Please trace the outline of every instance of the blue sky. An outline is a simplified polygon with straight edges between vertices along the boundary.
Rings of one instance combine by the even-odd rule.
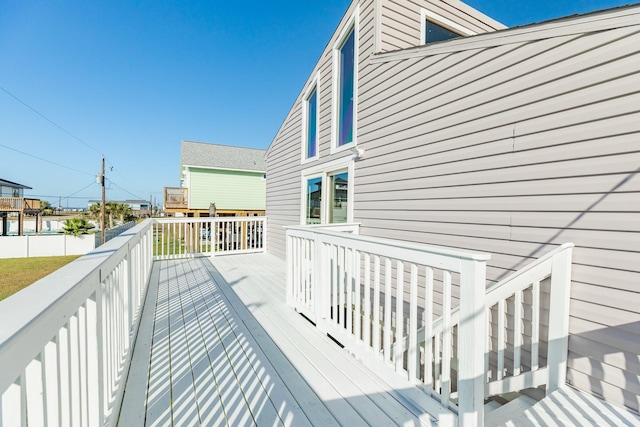
[[[232,145],[267,148],[348,5],[350,0],[192,1],[152,1],[0,0],[0,178],[34,187],[25,194],[67,207],[86,206],[87,199],[100,197],[100,186],[94,182],[103,153],[107,160],[107,198],[114,200],[154,197],[161,204],[164,186],[179,186],[180,141],[184,139]],[[470,0],[466,3],[510,27],[627,4],[617,0],[531,1]]]

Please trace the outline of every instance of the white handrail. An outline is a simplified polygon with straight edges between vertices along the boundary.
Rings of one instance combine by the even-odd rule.
[[[85,425],[92,426],[115,425],[124,388],[124,380],[151,269],[151,221],[147,220],[104,245],[1,302],[0,321],[0,426],[30,425]]]
[[[484,398],[546,384],[547,393],[553,392],[565,382],[568,327],[568,309],[571,261],[573,243],[566,243],[557,248],[487,288],[484,304],[487,311],[493,307],[498,311],[498,318],[506,317],[505,307],[507,299],[514,298],[514,311],[523,306],[522,293],[529,288],[532,295],[532,302],[529,308],[532,314],[531,326],[532,332],[527,371],[521,372],[523,366],[522,353],[523,344],[519,338],[523,335],[521,330],[513,336],[514,345],[514,359],[518,359],[508,375],[506,371],[504,349],[508,338],[503,333],[496,337],[496,349],[485,348],[485,370],[496,372],[495,377],[486,379]],[[547,366],[539,366],[540,337],[540,284],[551,277],[550,288],[552,306],[549,310],[553,318],[549,322],[550,336],[546,338],[550,343],[547,353]],[[443,317],[438,317],[431,326],[431,337],[439,336],[443,330]],[[450,321],[454,326],[460,323],[460,309],[455,307],[450,316]],[[425,327],[418,331],[418,343],[425,343]],[[489,368],[489,357],[492,352],[496,355],[496,367]],[[403,349],[409,349],[409,341],[407,337],[400,343]],[[493,324],[499,329],[506,328],[502,322],[499,326],[494,318]],[[514,314],[515,318],[522,318],[521,314]],[[549,366],[555,367],[550,371]]]
[[[482,418],[482,409],[484,360],[481,349],[475,348],[477,342],[484,344],[484,311],[482,307],[485,284],[485,271],[488,254],[344,233],[338,233],[312,227],[289,227],[287,231],[287,302],[344,345],[346,349],[377,372],[391,368],[397,373],[422,386],[427,393],[439,399],[444,406],[449,406],[462,414],[473,413]],[[445,316],[448,321],[441,330],[438,338],[420,346],[417,334],[422,327],[422,319],[443,308],[448,314],[455,303],[453,287],[460,286],[459,294],[469,297],[460,301],[460,308],[466,321],[458,329],[457,350],[472,356],[459,366],[458,376],[465,389],[459,389],[459,406],[451,399],[453,391],[449,364],[453,357],[454,319]],[[435,361],[435,368],[423,361],[425,356]],[[420,288],[429,290],[423,295],[417,295]],[[409,343],[404,348],[396,344],[401,342]],[[479,332],[483,335],[481,340],[474,338]]]
[[[264,251],[266,239],[266,219],[262,217],[222,217],[218,218],[152,219],[135,226],[100,247],[0,303],[0,426],[27,425],[63,425],[111,426],[116,424],[123,394],[131,353],[136,336],[153,260],[168,257],[187,257],[203,254],[210,255]]]
[[[456,412],[462,425],[481,425],[483,421],[483,397],[545,384],[549,393],[565,382],[568,324],[568,309],[572,243],[565,244],[485,290],[486,254],[329,231],[314,227],[288,227],[287,232],[287,303],[343,344],[352,353],[375,370],[391,368],[396,372],[421,385],[425,391]],[[491,310],[497,309],[499,320],[507,315],[523,318],[524,292],[532,292],[532,335],[529,361],[524,361],[523,328],[518,321],[513,338],[513,367],[505,368],[506,333],[501,332],[493,340],[495,348],[490,347],[489,331]],[[541,282],[551,278],[550,332],[546,366],[539,366],[541,305],[540,300]],[[452,305],[452,274],[456,274],[460,297],[459,305]],[[499,374],[489,377],[490,354],[495,354],[499,364],[491,369]],[[506,322],[498,320],[493,315],[494,329],[506,331]],[[457,371],[457,379],[449,376],[453,362]],[[418,289],[425,293],[419,296],[424,302],[418,305]],[[442,315],[434,316],[434,308],[441,309]],[[452,350],[455,336],[458,352]],[[505,311],[508,305],[513,307],[513,313]],[[439,270],[439,280],[433,280]],[[439,291],[434,294],[434,283]]]

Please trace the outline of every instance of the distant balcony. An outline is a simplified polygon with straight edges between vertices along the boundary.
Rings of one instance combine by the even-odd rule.
[[[31,199],[16,197],[0,197],[0,212],[14,212],[35,213],[39,212],[40,208],[40,200],[36,199]]]
[[[177,210],[188,209],[188,188],[169,187],[165,187],[164,198],[164,206],[165,210]]]

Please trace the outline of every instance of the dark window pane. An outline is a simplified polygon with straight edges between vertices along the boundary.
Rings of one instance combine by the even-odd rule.
[[[355,75],[354,50],[354,31],[352,31],[340,50],[339,96],[338,139],[338,146],[344,145],[353,141],[354,95],[354,79]]]
[[[322,177],[307,180],[306,210],[306,224],[317,224],[321,223],[321,209]]]
[[[330,188],[331,194],[330,198],[331,204],[329,208],[330,217],[328,222],[332,223],[347,223],[348,197],[348,172],[344,172],[330,176]]]
[[[460,37],[460,35],[449,30],[434,23],[427,20],[426,23],[426,38],[425,43],[430,43],[447,40],[455,38]]]
[[[308,99],[307,118],[307,158],[311,158],[316,156],[317,150],[317,92],[315,89],[312,94]]]

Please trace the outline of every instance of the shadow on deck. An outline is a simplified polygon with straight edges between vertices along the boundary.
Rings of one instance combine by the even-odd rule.
[[[119,425],[324,425],[435,425],[436,421],[420,409],[418,402],[424,397],[406,381],[405,389],[388,383],[367,369],[285,304],[285,268],[283,260],[265,254],[252,254],[221,257],[160,261],[155,262],[126,389]]]

